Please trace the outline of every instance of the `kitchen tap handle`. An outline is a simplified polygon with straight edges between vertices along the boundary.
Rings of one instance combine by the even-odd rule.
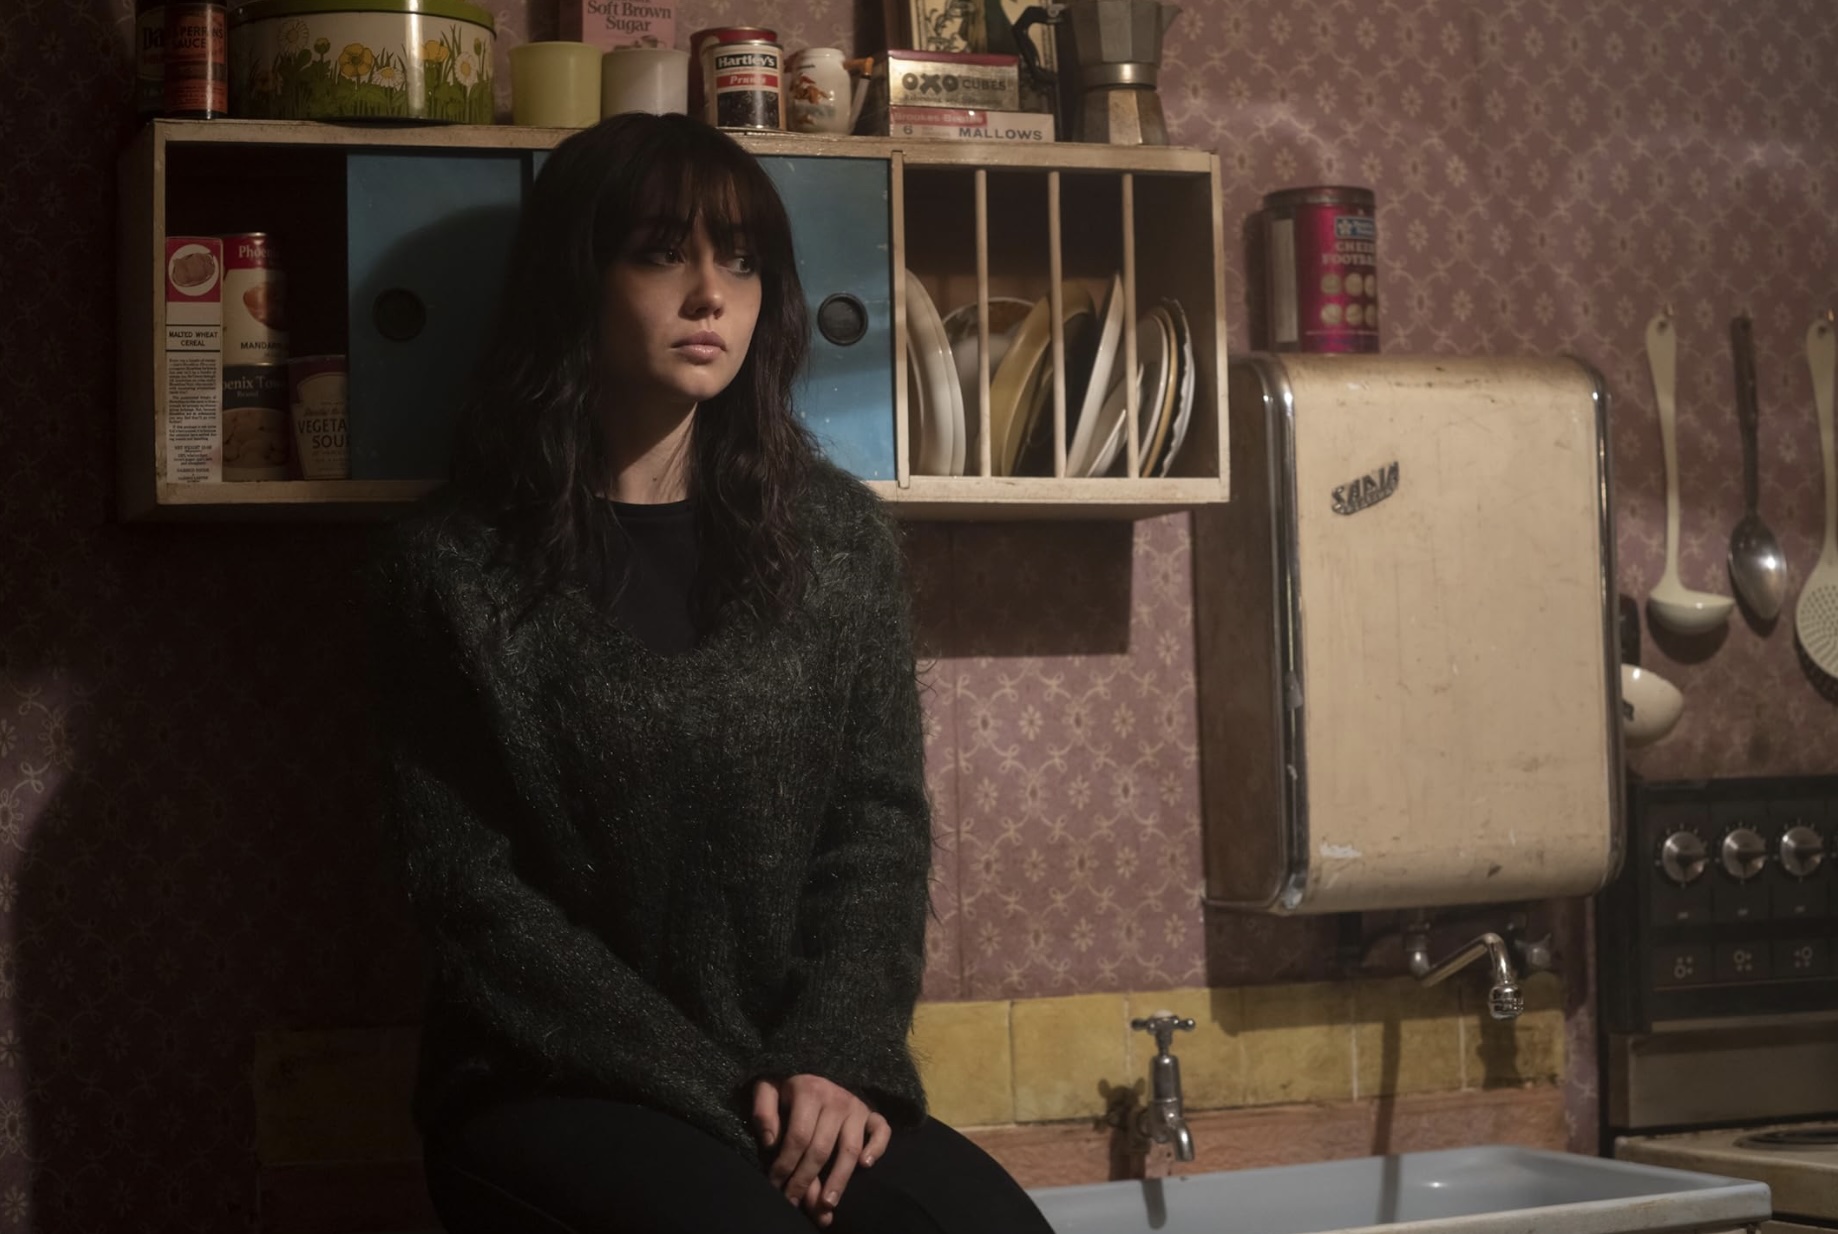
[[[1154,1035],[1160,1054],[1169,1054],[1174,1031],[1193,1031],[1196,1025],[1195,1019],[1175,1015],[1171,1012],[1161,1011],[1147,1018],[1132,1019],[1131,1026],[1134,1031],[1147,1031]]]

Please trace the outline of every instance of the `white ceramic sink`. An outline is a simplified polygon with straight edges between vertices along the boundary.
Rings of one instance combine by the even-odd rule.
[[[1482,1146],[1312,1164],[1192,1175],[1160,1181],[1128,1181],[1042,1189],[1031,1192],[1057,1234],[1135,1234],[1141,1230],[1173,1234],[1344,1234],[1369,1230],[1392,1234],[1629,1234],[1650,1231],[1715,1231],[1767,1219],[1771,1198],[1765,1184],[1592,1157],[1503,1146]]]

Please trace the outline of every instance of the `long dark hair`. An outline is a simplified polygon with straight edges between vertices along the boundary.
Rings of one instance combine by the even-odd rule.
[[[608,477],[598,421],[608,396],[596,366],[603,275],[637,228],[662,230],[656,242],[679,244],[699,215],[711,238],[746,246],[761,279],[762,304],[748,354],[731,384],[695,411],[686,462],[689,495],[696,502],[701,561],[693,604],[703,629],[723,619],[733,605],[765,620],[787,613],[803,589],[809,565],[793,519],[816,445],[791,412],[791,388],[809,348],[809,322],[794,259],[788,216],[771,181],[753,157],[725,134],[686,116],[632,113],[612,117],[565,140],[552,151],[527,196],[494,331],[460,418],[454,474],[459,491],[508,533],[506,544],[537,598],[582,575],[607,548],[598,493]]]

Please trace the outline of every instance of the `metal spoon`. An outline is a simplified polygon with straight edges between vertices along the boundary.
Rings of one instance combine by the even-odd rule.
[[[1759,490],[1757,452],[1758,400],[1751,319],[1745,314],[1733,319],[1730,326],[1734,360],[1738,415],[1743,451],[1743,472],[1746,513],[1731,531],[1728,560],[1729,572],[1737,594],[1758,618],[1772,622],[1782,610],[1787,584],[1787,565],[1776,537],[1758,514]]]

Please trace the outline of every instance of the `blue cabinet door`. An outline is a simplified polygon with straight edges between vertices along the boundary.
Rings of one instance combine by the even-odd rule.
[[[527,157],[519,152],[461,155],[410,153],[352,153],[347,162],[349,341],[349,436],[353,479],[445,478],[449,473],[454,419],[493,319],[516,228],[526,176]]]
[[[442,478],[449,474],[454,418],[495,315],[525,186],[540,169],[546,152],[462,155],[357,153],[347,159],[351,475],[359,479]],[[792,225],[800,276],[813,326],[810,359],[794,393],[794,407],[832,461],[862,479],[891,479],[895,476],[889,167],[884,159],[777,157],[760,160],[783,197]],[[831,324],[856,325],[827,338],[817,324],[828,302]]]
[[[795,157],[762,157],[761,164],[775,182],[790,217],[800,276],[812,322],[812,346],[805,374],[794,393],[794,407],[832,461],[863,480],[895,479],[889,163],[882,159]],[[865,330],[855,341],[844,341],[854,330],[838,331],[838,341],[827,338],[817,324],[826,301],[831,301],[831,321],[846,325],[856,313]]]

